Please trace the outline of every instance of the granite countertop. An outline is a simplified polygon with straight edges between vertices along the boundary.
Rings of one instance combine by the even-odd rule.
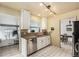
[[[38,35],[37,37],[49,36],[50,35]]]
[[[50,35],[49,34],[45,34],[47,35],[40,33],[28,33],[30,34],[25,33],[23,34],[22,32],[21,37],[22,37],[28,40],[29,39],[41,37],[46,36]]]
[[[28,39],[37,38],[36,36],[24,36],[23,38],[27,39],[28,41]]]
[[[25,36],[22,38],[29,39],[36,38],[40,37],[49,36],[47,35],[41,35],[37,36]]]

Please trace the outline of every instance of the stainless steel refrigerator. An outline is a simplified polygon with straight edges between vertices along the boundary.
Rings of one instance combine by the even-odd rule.
[[[75,57],[79,57],[79,21],[74,21],[73,24],[73,56]]]

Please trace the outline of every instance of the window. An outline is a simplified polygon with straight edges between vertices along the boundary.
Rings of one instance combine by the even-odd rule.
[[[30,31],[34,30],[36,32],[40,32],[40,22],[32,20],[31,19]]]

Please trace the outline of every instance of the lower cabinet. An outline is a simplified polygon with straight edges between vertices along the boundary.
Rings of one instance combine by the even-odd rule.
[[[21,38],[21,43],[20,41],[21,46],[20,44],[20,49],[22,56],[27,57],[27,40],[23,38]]]
[[[42,36],[42,37],[37,37],[37,50],[42,49],[44,47],[50,44],[50,36]],[[20,51],[21,51],[22,56],[26,57],[28,55],[28,50],[27,49],[30,49],[28,48],[28,42],[27,39],[21,38],[21,42],[20,42]],[[31,50],[33,46],[31,46]],[[29,44],[32,45],[32,44]],[[30,42],[31,43],[31,42]]]
[[[38,50],[50,44],[50,36],[45,36],[43,37],[38,37],[37,40],[37,50]]]
[[[41,37],[37,38],[37,50],[41,49],[43,46],[43,39],[40,39],[43,37],[39,38]]]

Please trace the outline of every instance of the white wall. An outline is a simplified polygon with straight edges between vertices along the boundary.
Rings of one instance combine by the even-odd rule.
[[[14,44],[14,39],[17,40],[17,36],[15,37],[16,36],[12,37],[14,36],[12,35],[14,30],[18,30],[17,29],[16,27],[10,27],[0,26],[0,41],[1,39],[0,47]],[[10,25],[8,24],[13,25],[18,25],[19,24],[18,19],[16,16],[10,15],[4,13],[0,13],[0,24],[6,24]],[[18,40],[19,40],[19,39],[18,38]]]
[[[7,24],[14,25],[18,25],[18,18],[15,16],[9,15],[4,13],[0,13],[0,24]]]
[[[77,16],[77,20],[79,20],[79,9],[65,13],[53,16],[48,17],[48,31],[50,31],[51,27],[54,27],[54,31],[52,33],[52,44],[56,46],[60,47],[60,21],[64,19],[65,18],[73,17]]]
[[[76,17],[70,17],[72,18],[68,18],[61,20],[61,28],[60,32],[61,30],[61,35],[66,34],[72,36],[73,30],[73,21],[76,21]],[[72,31],[67,31],[66,27],[67,29],[66,25],[69,25],[69,21],[71,21],[72,27],[71,25]]]

